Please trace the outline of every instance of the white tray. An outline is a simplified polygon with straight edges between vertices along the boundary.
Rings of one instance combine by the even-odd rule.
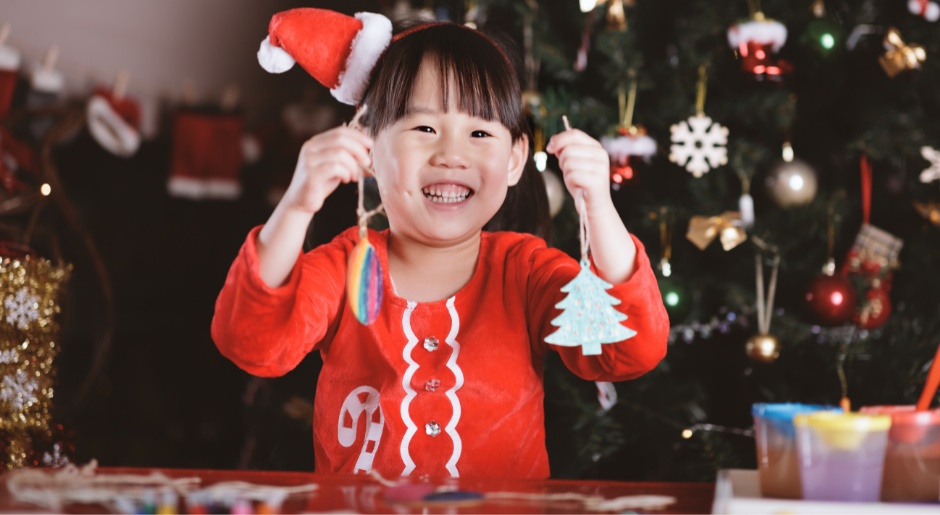
[[[777,514],[784,513],[797,515],[806,514],[940,514],[940,503],[915,504],[911,503],[860,503],[794,500],[770,498],[761,498],[758,472],[754,470],[731,469],[719,471],[716,486],[713,508],[713,514]]]

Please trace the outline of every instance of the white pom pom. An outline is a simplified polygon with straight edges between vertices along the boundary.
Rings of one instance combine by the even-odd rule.
[[[921,14],[921,2],[918,0],[909,0],[907,5],[909,10],[912,14],[919,15]]]
[[[940,19],[940,5],[934,2],[930,2],[925,10],[924,14],[924,18],[930,22],[934,22]]]
[[[264,69],[270,73],[282,73],[292,68],[296,61],[285,51],[279,47],[277,47],[270,43],[270,37],[266,37],[261,44],[257,55],[259,63]]]

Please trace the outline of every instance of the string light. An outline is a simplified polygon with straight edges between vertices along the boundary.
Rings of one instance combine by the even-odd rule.
[[[666,304],[672,307],[678,305],[680,300],[679,295],[675,292],[669,292],[665,295],[665,299]]]
[[[790,142],[784,142],[782,149],[782,157],[785,162],[792,162],[794,158],[794,152]]]
[[[580,6],[581,11],[586,13],[591,11],[595,8],[597,4],[597,0],[579,0]]]
[[[534,153],[533,158],[536,167],[539,172],[544,172],[546,168],[547,164],[548,157],[547,153],[543,151],[539,151]]]
[[[696,424],[682,431],[682,438],[689,439],[697,431],[707,431],[727,433],[752,438],[754,437],[754,431],[750,429],[743,429],[732,427],[710,424]]]
[[[43,196],[47,196],[51,194],[51,186],[47,183],[45,183],[41,185],[40,191]]]
[[[821,36],[820,41],[822,47],[828,50],[833,48],[835,44],[835,39],[833,35],[829,33],[825,33]]]
[[[801,176],[797,175],[792,175],[788,180],[788,185],[791,189],[795,191],[799,191],[803,189],[804,184],[804,180]]]

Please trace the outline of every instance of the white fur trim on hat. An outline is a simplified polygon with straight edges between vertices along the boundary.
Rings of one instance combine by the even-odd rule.
[[[655,155],[657,149],[657,145],[654,139],[648,136],[642,135],[637,136],[619,136],[615,138],[602,137],[600,141],[603,147],[611,157],[613,161],[619,164],[624,163],[629,156],[641,156],[645,158]]]
[[[733,25],[729,28],[727,34],[729,43],[732,48],[737,49],[742,43],[746,44],[751,42],[764,45],[771,44],[773,53],[777,53],[785,43],[787,38],[787,29],[782,23],[772,20],[752,20],[747,22]]]
[[[270,43],[270,35],[262,41],[257,56],[260,64],[268,73],[282,73],[287,71],[293,67],[296,61],[283,49]]]
[[[339,76],[338,86],[330,91],[337,100],[346,104],[353,105],[357,104],[363,97],[371,74],[378,60],[390,43],[392,35],[392,25],[388,18],[380,14],[364,12],[354,14],[356,18],[362,21],[363,27],[352,41],[350,54],[347,60],[345,69]]]
[[[141,140],[139,132],[116,113],[107,100],[100,96],[96,95],[89,100],[87,108],[88,128],[90,133],[101,146],[113,154],[122,157],[130,157],[134,155],[140,146]]]

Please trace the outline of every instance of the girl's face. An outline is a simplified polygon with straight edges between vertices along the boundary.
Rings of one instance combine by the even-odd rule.
[[[524,136],[514,144],[509,130],[497,120],[491,121],[458,112],[455,80],[449,81],[447,110],[443,106],[438,67],[434,58],[425,58],[417,76],[412,97],[412,112],[386,128],[376,136],[372,150],[375,175],[392,232],[430,246],[441,247],[459,243],[477,235],[482,228],[496,213],[504,201],[508,187],[516,184],[521,176],[527,155],[527,141]]]

